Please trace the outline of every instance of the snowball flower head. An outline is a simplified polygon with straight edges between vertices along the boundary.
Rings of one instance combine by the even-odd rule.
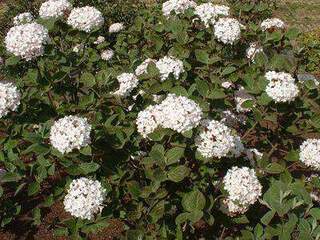
[[[114,51],[110,49],[106,49],[108,50],[104,50],[101,54],[101,59],[106,60],[104,61],[109,61],[114,55]]]
[[[39,11],[39,16],[44,19],[53,18],[57,18],[62,16],[72,8],[72,6],[70,2],[66,0],[48,0],[41,5]]]
[[[86,7],[75,8],[72,10],[68,18],[67,23],[76,29],[87,32],[91,32],[94,28],[98,28],[102,26],[104,22],[104,19],[101,12],[95,8],[88,6],[84,6]]]
[[[63,154],[71,152],[74,149],[79,149],[88,145],[91,143],[90,133],[91,131],[91,126],[88,122],[86,118],[83,118],[75,116],[67,116],[60,119],[55,122],[50,131],[50,141],[54,148]]]
[[[163,3],[162,8],[163,15],[169,17],[171,13],[171,12],[175,12],[175,14],[179,14],[184,13],[187,9],[191,8],[195,8],[197,5],[194,1],[188,0],[170,0]]]
[[[20,94],[17,88],[13,83],[1,81],[0,84],[0,117],[3,117],[8,114],[9,111],[16,111],[18,107],[20,104]]]
[[[285,23],[281,20],[278,18],[269,18],[267,19],[266,19],[262,22],[260,26],[263,31],[265,31],[269,29],[275,28],[282,29],[286,27]]]
[[[20,14],[15,17],[14,16],[13,22],[15,26],[23,24],[30,23],[34,20],[33,15],[29,12],[25,12]]]
[[[241,167],[243,168],[236,167],[232,167],[227,173],[223,180],[224,188],[228,194],[227,199],[237,206],[241,209],[246,209],[250,205],[255,203],[262,194],[262,186],[259,181],[256,175],[254,170],[247,167]],[[237,209],[234,205],[232,209]]]
[[[241,26],[237,19],[231,18],[221,18],[215,23],[214,28],[214,34],[218,41],[219,41],[225,44],[232,44],[236,41],[240,39],[241,31]]]
[[[228,16],[230,8],[226,6],[222,5],[215,5],[211,3],[205,3],[198,5],[195,9],[195,14],[199,16],[201,21],[205,24],[206,27],[209,27],[209,23],[214,24],[216,20],[219,16]]]
[[[115,23],[109,26],[109,33],[115,33],[119,32],[124,29],[124,27],[123,23]]]
[[[195,138],[195,144],[199,153],[205,158],[218,157],[216,158],[226,157],[230,153],[236,155],[242,151],[243,145],[239,143],[239,139],[232,134],[231,129],[222,123],[218,121],[214,120],[203,120],[201,123],[201,127],[199,135]]]
[[[134,88],[137,87],[139,81],[137,77],[134,74],[130,73],[123,73],[117,77],[117,79],[120,85],[118,90],[113,93],[115,95],[121,96],[125,97],[129,95]]]
[[[17,26],[11,28],[7,34],[5,39],[6,49],[11,53],[28,61],[44,54],[44,46],[49,40],[48,30],[43,26],[39,24],[35,23],[27,23],[29,24],[24,24]]]
[[[187,98],[183,96],[178,96],[174,94],[170,94],[159,104],[154,106],[150,106],[146,109],[138,114],[137,122],[138,128],[138,132],[144,137],[151,133],[158,127],[167,128],[182,133],[192,129],[198,126],[203,114],[201,108],[194,101]]]
[[[156,63],[156,67],[157,67],[160,73],[160,77],[162,82],[166,80],[169,76],[172,73],[176,80],[177,79],[178,79],[180,75],[180,74],[184,72],[183,62],[180,60],[176,58],[169,56],[165,56],[157,61]]]
[[[137,118],[136,122],[138,131],[144,138],[146,138],[148,134],[152,133],[154,130],[158,128],[159,124],[157,120],[157,107],[155,106],[149,106],[144,110],[139,112]]]
[[[253,63],[254,61],[254,57],[255,59],[256,54],[261,53],[263,53],[263,48],[258,46],[257,43],[251,43],[249,47],[246,51],[246,57],[252,61]]]
[[[303,162],[306,166],[311,167],[317,170],[320,170],[320,139],[308,139],[304,141],[300,147],[300,151],[299,156],[300,161]]]
[[[268,96],[269,96],[276,102],[290,102],[294,100],[298,95],[299,94],[299,90],[296,84],[295,85],[295,80],[290,74],[282,72],[268,71],[265,75],[266,78],[269,82],[266,88],[266,92]]]
[[[250,100],[254,100],[253,96],[252,96],[246,92],[246,90],[242,87],[240,87],[238,91],[235,92],[236,111],[237,110],[239,112],[250,112],[251,110],[250,108],[246,108],[242,106],[243,103]]]
[[[92,220],[94,216],[102,211],[103,207],[103,203],[105,199],[106,195],[106,190],[102,186],[100,182],[96,180],[93,180],[83,177],[72,181],[63,202],[65,211],[70,213],[72,216],[83,219]]]
[[[151,59],[152,58],[148,58],[143,62],[136,68],[135,73],[138,77],[139,76],[143,74],[146,74],[147,72],[148,65],[151,63],[155,63],[155,60]]]
[[[181,133],[188,131],[198,126],[202,117],[203,113],[201,109],[197,103],[183,96],[178,96],[174,94],[169,94],[166,99],[162,101],[158,110],[159,114],[157,118],[158,123],[164,128],[168,128]]]

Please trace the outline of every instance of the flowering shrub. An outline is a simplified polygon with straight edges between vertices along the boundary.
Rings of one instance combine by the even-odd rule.
[[[1,226],[10,233],[41,239],[63,237],[67,239],[109,239],[122,237],[134,239],[318,239],[320,232],[317,222],[320,218],[319,202],[320,184],[317,173],[320,165],[319,152],[320,104],[317,79],[298,80],[297,76],[305,71],[299,50],[291,45],[300,33],[279,19],[272,18],[271,4],[263,1],[231,1],[228,6],[182,0],[171,0],[141,11],[130,26],[120,22],[110,22],[100,3],[96,5],[76,5],[68,1],[50,0],[40,6],[39,16],[22,15],[14,19],[15,25],[7,33],[4,45],[5,53],[1,70],[6,79],[0,86],[1,124],[0,178],[1,184]],[[15,229],[18,223],[22,230]]]

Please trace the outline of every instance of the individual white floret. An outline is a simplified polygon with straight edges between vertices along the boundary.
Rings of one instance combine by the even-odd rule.
[[[227,199],[233,203],[233,207],[237,206],[241,209],[245,209],[256,202],[262,193],[262,186],[259,181],[256,175],[254,170],[247,167],[241,167],[243,168],[236,167],[232,167],[227,173],[223,180],[224,188],[228,194]]]
[[[98,37],[94,43],[96,45],[97,45],[101,44],[105,42],[105,37],[102,36],[98,36]]]
[[[307,139],[301,144],[300,149],[299,157],[300,161],[304,163],[307,166],[312,168],[316,170],[320,170],[320,139]]]
[[[262,158],[263,157],[263,153],[262,153],[258,150],[255,148],[250,148],[252,149],[247,149],[245,150],[246,158],[249,160],[253,160],[258,159],[258,160]]]
[[[244,148],[239,137],[233,135],[231,129],[222,123],[218,121],[214,120],[203,120],[201,123],[200,133],[195,140],[195,144],[199,153],[206,158],[210,158],[214,157],[219,158],[225,157],[231,155],[238,157],[242,151],[243,152]]]
[[[83,177],[72,181],[63,202],[65,211],[70,213],[73,216],[82,219],[92,220],[96,214],[100,213],[104,207],[103,203],[106,197],[106,190],[102,186],[100,182],[96,180],[93,180]]]
[[[20,97],[21,99],[20,93],[17,88],[13,83],[9,82],[1,81],[0,84],[0,118],[4,117],[5,116],[11,111],[16,111],[18,107],[20,104]]]
[[[101,54],[101,59],[106,60],[104,61],[108,61],[111,60],[114,55],[114,51],[110,49],[106,49],[108,50],[104,50]]]
[[[112,94],[124,97],[128,96],[134,88],[136,88],[139,82],[138,78],[133,74],[131,73],[123,73],[117,77],[117,79],[119,83],[119,89]]]
[[[14,16],[13,22],[15,26],[18,26],[19,25],[33,22],[34,19],[32,14],[29,12],[25,12],[20,14],[15,17]]]
[[[76,53],[78,53],[84,49],[84,45],[82,44],[76,44],[73,49],[72,51]]]
[[[162,82],[166,80],[169,76],[171,73],[176,78],[174,79],[179,79],[180,74],[184,72],[183,62],[180,60],[171,56],[165,56],[157,61],[156,63],[156,67],[157,67],[160,73],[160,77]]]
[[[180,14],[184,13],[187,9],[191,8],[195,8],[197,5],[194,1],[188,0],[170,0],[163,3],[162,8],[163,15],[169,17],[172,11],[173,12],[176,14]]]
[[[53,147],[63,154],[68,153],[75,149],[79,149],[83,147],[88,146],[91,142],[90,134],[91,130],[91,126],[88,122],[86,118],[83,118],[75,116],[67,116],[58,120],[57,120],[51,128],[50,133],[50,141]]]
[[[266,19],[262,22],[260,26],[263,31],[265,31],[269,29],[274,28],[282,29],[286,27],[285,23],[281,20],[278,18],[269,18],[267,19]]]
[[[225,44],[233,44],[238,40],[240,39],[241,33],[241,26],[237,19],[231,18],[221,18],[215,23],[214,28],[214,34],[218,41],[219,41]]]
[[[221,86],[226,89],[228,89],[234,87],[234,84],[233,83],[228,81],[223,81],[225,82],[222,82]]]
[[[84,7],[76,8],[72,9],[72,10],[68,18],[67,23],[76,29],[87,32],[90,32],[96,28],[100,28],[104,23],[104,19],[101,12],[95,8],[90,6],[86,6]]]
[[[295,84],[295,80],[290,74],[282,72],[268,71],[265,75],[266,78],[269,82],[266,88],[266,92],[268,96],[269,96],[276,102],[290,102],[292,101],[298,96],[299,92],[298,86]]]
[[[263,53],[263,48],[258,46],[258,44],[256,43],[251,43],[249,47],[246,51],[246,57],[252,61],[253,63],[254,61],[254,57],[255,59],[256,54],[261,53]]]
[[[122,23],[113,23],[113,24],[109,26],[109,33],[115,33],[119,32],[124,29],[124,24]]]
[[[136,68],[135,73],[138,77],[139,76],[143,74],[146,74],[147,72],[147,70],[149,63],[155,63],[156,61],[150,58],[148,58],[143,62]]]
[[[64,14],[71,10],[72,6],[70,2],[66,0],[49,0],[41,4],[39,11],[39,16],[44,19],[53,18],[57,18],[63,16],[64,16]]]
[[[44,54],[44,46],[49,40],[48,30],[43,26],[39,24],[35,23],[29,23],[13,27],[10,29],[5,38],[5,43],[7,51],[11,53],[28,61]]]
[[[149,106],[144,110],[139,112],[137,118],[136,122],[138,131],[145,139],[149,133],[151,133],[159,127],[159,124],[157,120],[157,107],[155,106]]]
[[[160,103],[158,111],[159,114],[157,118],[158,123],[164,128],[168,128],[181,133],[188,131],[198,126],[202,117],[203,113],[201,109],[197,103],[192,100],[187,98],[183,96],[178,96],[174,94],[170,94]]]
[[[195,14],[199,16],[201,21],[205,24],[206,27],[209,27],[209,24],[214,24],[216,20],[219,16],[228,16],[230,8],[226,6],[222,5],[215,5],[211,3],[205,3],[198,5],[195,9]]]
[[[254,99],[254,97],[247,93],[245,89],[242,87],[240,87],[238,91],[235,92],[235,96],[236,108],[237,112],[250,112],[251,110],[250,108],[246,108],[242,106],[243,103],[250,100],[251,101],[255,100]]]

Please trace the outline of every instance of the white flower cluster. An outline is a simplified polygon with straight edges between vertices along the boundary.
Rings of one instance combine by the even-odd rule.
[[[95,28],[101,27],[104,23],[104,19],[101,12],[95,8],[88,6],[84,6],[86,7],[75,8],[72,10],[68,18],[67,23],[73,27],[74,28],[82,31],[89,32],[93,30]]]
[[[75,116],[67,116],[60,119],[55,122],[50,131],[50,141],[54,148],[63,154],[71,152],[74,149],[79,149],[88,145],[91,143],[90,133],[91,131],[91,126],[88,122],[86,118],[83,118]]]
[[[246,55],[248,59],[250,59],[253,63],[254,61],[254,57],[255,59],[256,54],[261,53],[263,53],[263,48],[258,46],[257,43],[251,43],[249,47],[246,51]]]
[[[39,16],[44,19],[53,18],[57,18],[63,16],[67,11],[71,10],[72,6],[70,2],[66,0],[49,0],[41,4],[39,11]]]
[[[115,33],[119,32],[124,29],[124,27],[123,23],[115,23],[109,26],[109,33]]]
[[[106,60],[104,61],[109,61],[114,55],[114,51],[110,49],[106,49],[108,50],[104,50],[101,54],[101,59]]]
[[[242,106],[243,103],[250,100],[254,100],[253,96],[252,96],[246,92],[246,90],[242,87],[240,87],[235,93],[236,110],[239,112],[250,112],[251,110],[250,108],[246,108]]]
[[[183,96],[178,96],[174,94],[170,94],[159,104],[154,106],[150,106],[146,109],[138,114],[137,123],[138,132],[144,137],[147,137],[148,134],[153,132],[157,128],[159,127],[171,129],[180,133],[182,133],[192,129],[198,126],[203,114],[201,108],[194,101],[187,98]]]
[[[214,34],[218,41],[219,41],[225,44],[232,44],[236,41],[240,39],[241,31],[241,26],[238,20],[237,20],[233,18],[221,18],[215,23],[214,28]]]
[[[117,79],[120,85],[119,84],[119,89],[116,91],[112,93],[115,95],[121,96],[125,97],[129,95],[134,88],[136,88],[139,82],[138,78],[133,74],[131,73],[123,73],[117,77]]]
[[[33,15],[29,12],[25,12],[20,14],[15,17],[14,16],[13,22],[15,26],[23,24],[30,23],[34,20]]]
[[[290,102],[294,100],[298,95],[299,94],[299,90],[296,84],[295,85],[295,80],[290,74],[282,72],[268,71],[265,75],[266,78],[269,82],[266,88],[266,93],[276,102]]]
[[[103,207],[103,203],[106,197],[106,190],[102,186],[100,182],[96,180],[93,180],[83,177],[72,181],[63,202],[65,211],[69,212],[72,216],[77,217],[82,219],[93,220],[94,216],[102,211]]]
[[[150,58],[148,58],[143,62],[136,68],[135,73],[138,77],[139,76],[143,74],[146,74],[147,72],[147,70],[149,63],[156,63],[156,61]]]
[[[24,24],[17,26],[12,27],[7,34],[5,39],[6,49],[11,53],[28,61],[39,56],[43,55],[44,51],[44,46],[49,40],[48,30],[43,26],[39,24],[35,23],[27,23],[29,24]]]
[[[300,151],[299,156],[300,161],[303,162],[306,166],[311,167],[317,170],[320,170],[320,139],[308,139],[304,141],[300,147]]]
[[[191,8],[195,8],[197,5],[194,1],[190,0],[170,0],[165,2],[164,2],[162,6],[162,11],[164,16],[170,16],[171,12],[175,11],[175,14],[179,14],[184,13],[187,9]]]
[[[180,60],[171,56],[165,56],[157,61],[156,63],[156,67],[157,67],[160,73],[160,75],[161,81],[165,81],[169,76],[172,73],[176,80],[177,79],[178,79],[180,75],[180,74],[184,72],[183,62]]]
[[[234,155],[237,157],[243,152],[244,148],[239,137],[233,135],[231,129],[222,123],[218,121],[214,120],[203,120],[201,123],[201,129],[199,134],[194,141],[198,151],[203,157],[208,158],[215,157],[219,158],[228,156],[228,154]]]
[[[259,181],[256,175],[254,170],[247,167],[241,167],[243,168],[236,167],[232,167],[227,173],[223,180],[224,188],[228,193],[227,203],[230,213],[244,213],[250,205],[255,203],[262,193],[262,186]]]
[[[97,45],[101,44],[105,42],[105,37],[102,36],[98,36],[98,37],[94,43],[96,45]]]
[[[20,104],[20,94],[17,88],[13,83],[9,82],[5,82],[1,81],[0,84],[0,118],[1,118],[8,114],[9,111],[16,111],[18,107]]]
[[[286,27],[284,26],[286,26],[284,22],[278,18],[268,18],[270,19],[266,19],[261,23],[260,27],[261,27],[263,31],[265,31],[269,29],[275,28],[282,29]]]
[[[228,16],[230,8],[226,6],[222,5],[215,5],[211,3],[205,3],[198,5],[195,9],[195,14],[199,16],[201,20],[205,25],[207,27],[209,27],[209,24],[214,24],[216,20],[219,16]]]

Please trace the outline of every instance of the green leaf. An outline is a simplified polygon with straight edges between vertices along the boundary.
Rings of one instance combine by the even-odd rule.
[[[289,29],[288,29],[285,35],[289,40],[293,40],[297,38],[300,34],[300,32],[298,28],[291,28]]]
[[[309,214],[317,220],[320,220],[320,208],[312,208],[311,210],[310,208]]]
[[[162,200],[153,207],[150,213],[151,219],[152,217],[152,222],[155,223],[160,219],[163,217],[165,208],[164,201],[165,200]]]
[[[269,224],[274,216],[276,212],[272,210],[272,211],[267,212],[261,219],[260,221],[265,225],[269,225]]]
[[[94,86],[96,82],[95,79],[94,75],[88,72],[86,72],[82,74],[80,80],[80,82],[84,84],[85,86],[90,87]]]
[[[194,51],[196,52],[195,53],[197,61],[201,62],[202,63],[208,64],[209,62],[209,53],[208,55],[207,51],[198,49]]]
[[[207,82],[199,79],[197,79],[196,82],[198,92],[204,97],[207,97],[209,90],[209,86]]]
[[[100,168],[100,165],[94,162],[90,162],[88,163],[84,163],[80,164],[80,169],[81,169],[83,174],[86,175],[90,173],[95,172]]]
[[[180,147],[176,147],[171,149],[166,152],[166,161],[165,159],[166,165],[170,165],[177,162],[183,157],[185,149]]]
[[[34,195],[39,192],[40,188],[40,184],[38,182],[35,182],[31,183],[28,187],[28,196],[30,196]]]
[[[12,172],[7,172],[3,174],[0,179],[2,180],[0,181],[4,183],[7,182],[16,182],[20,180],[21,178],[21,176],[16,173]]]
[[[265,171],[272,174],[277,174],[282,172],[286,169],[283,166],[277,163],[271,163],[266,167]]]
[[[190,171],[191,170],[187,167],[185,166],[179,166],[172,168],[168,173],[168,179],[174,182],[179,182],[183,180],[183,179],[189,175]]]
[[[221,74],[222,74],[222,76],[228,75],[236,71],[237,69],[238,68],[231,66],[226,67],[224,70],[223,70]]]
[[[5,65],[8,66],[12,66],[17,64],[17,62],[18,64],[20,60],[21,59],[15,56],[10,56],[12,57],[7,58],[5,62]]]
[[[187,211],[192,212],[196,210],[203,210],[205,206],[206,202],[206,200],[203,194],[197,189],[185,194],[184,195],[182,199],[182,204],[183,208]]]

